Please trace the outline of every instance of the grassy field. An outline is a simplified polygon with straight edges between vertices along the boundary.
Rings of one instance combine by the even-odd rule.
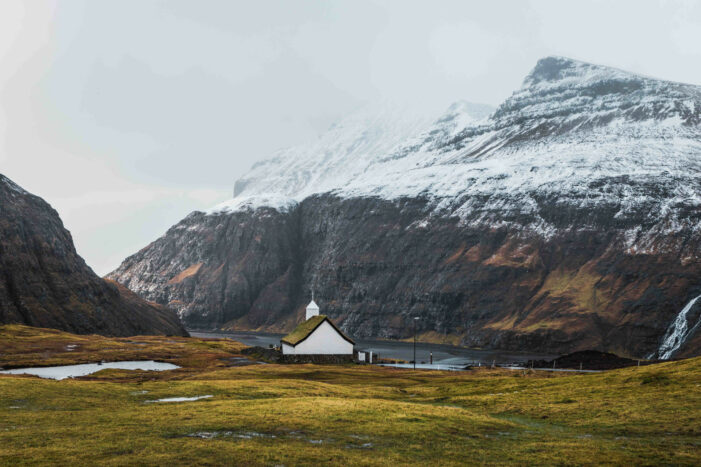
[[[461,373],[402,370],[364,366],[264,365],[239,366],[242,345],[231,341],[154,337],[119,339],[76,335],[19,326],[0,326],[0,367],[81,363],[99,360],[155,359],[175,363],[184,368],[165,372],[108,370],[77,380],[50,381],[28,376],[0,375],[0,464],[107,465],[227,465],[304,465],[326,463],[353,465],[568,464],[701,464],[701,358],[594,374],[559,374],[485,369]],[[166,403],[148,402],[161,398],[213,395],[193,402]]]

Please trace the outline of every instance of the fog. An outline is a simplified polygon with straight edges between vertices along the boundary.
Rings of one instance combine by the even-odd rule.
[[[458,99],[497,105],[512,93],[541,56],[562,55],[666,79],[701,84],[701,2],[689,1],[405,1],[94,1],[2,1],[0,7],[0,172],[49,202],[59,212],[80,253],[98,274],[105,274],[194,209],[204,209],[231,196],[234,181],[254,163],[279,148],[314,138],[334,121],[354,109],[378,100],[388,100],[436,113]]]

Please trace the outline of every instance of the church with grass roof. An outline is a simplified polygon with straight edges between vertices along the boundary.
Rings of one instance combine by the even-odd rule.
[[[306,320],[298,325],[292,332],[281,339],[281,347],[283,355],[318,355],[353,356],[354,348],[354,342],[335,326],[327,316],[318,314],[320,310],[313,298],[306,309]]]

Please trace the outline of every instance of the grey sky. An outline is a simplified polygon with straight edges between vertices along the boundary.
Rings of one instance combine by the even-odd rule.
[[[617,67],[665,79],[701,84],[701,1],[408,1],[191,1],[101,0],[23,1],[3,0],[0,4],[0,171],[54,206],[73,235],[80,255],[101,275],[110,271],[125,257],[143,247],[192,210],[206,207],[230,197],[233,183],[254,162],[279,148],[309,140],[346,112],[377,99],[391,100],[435,112],[460,99],[497,105],[515,89],[539,57],[556,54]]]

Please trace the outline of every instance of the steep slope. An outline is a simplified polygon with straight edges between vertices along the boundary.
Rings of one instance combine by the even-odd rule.
[[[162,303],[176,302],[188,323],[206,311],[185,296],[185,285],[162,284],[193,265],[201,264],[186,286],[200,294],[208,294],[208,285],[197,276],[232,263],[227,284],[246,283],[250,297],[234,307],[222,308],[223,299],[214,299],[220,317],[198,322],[205,325],[288,330],[301,316],[304,292],[314,286],[325,312],[340,322],[343,330],[357,336],[408,337],[414,315],[425,338],[480,346],[555,351],[596,349],[640,357],[658,352],[670,327],[686,304],[701,293],[701,87],[663,81],[559,57],[541,59],[520,88],[492,114],[470,115],[470,106],[456,105],[424,131],[372,154],[344,158],[342,147],[291,150],[256,167],[237,184],[238,197],[205,213],[194,213],[156,242],[124,262],[111,276],[141,294]],[[220,260],[228,242],[218,225],[234,222],[241,237],[260,239],[235,249],[235,262]],[[687,354],[701,351],[692,332],[677,350]],[[259,257],[278,259],[277,272],[256,267]],[[259,230],[260,225],[273,220],[289,230]],[[283,237],[288,243],[283,256],[276,253]],[[199,251],[196,264],[188,259],[194,251]]]
[[[282,207],[291,200],[300,201],[313,194],[331,192],[346,184],[349,180],[366,177],[374,165],[385,156],[394,152],[410,139],[415,137],[431,127],[436,116],[427,116],[410,109],[394,105],[383,104],[368,106],[357,111],[333,125],[317,140],[305,145],[282,150],[269,159],[255,164],[251,171],[235,182],[235,194],[238,200],[245,200],[248,196],[277,195],[278,204],[266,199],[264,203]],[[485,105],[460,102],[453,105],[439,121],[436,128],[448,137],[466,125],[487,117],[495,109]]]
[[[0,323],[17,323],[59,329],[77,333],[93,333],[121,336],[143,334],[187,335],[175,313],[158,304],[147,302],[119,284],[99,278],[76,253],[70,234],[63,226],[56,212],[41,198],[28,193],[4,176],[0,174]]]

